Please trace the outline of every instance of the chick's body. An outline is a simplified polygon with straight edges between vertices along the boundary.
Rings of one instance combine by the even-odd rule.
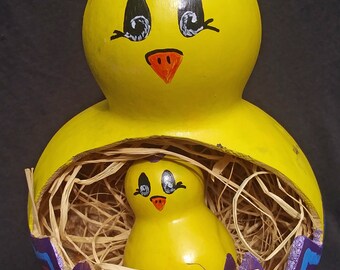
[[[204,185],[201,171],[186,163],[166,158],[157,162],[141,161],[136,163],[131,166],[126,176],[125,185],[127,198],[135,214],[136,219],[127,243],[124,256],[124,265],[141,270],[163,269],[185,269],[189,268],[219,270],[224,268],[226,257],[228,253],[236,258],[233,240],[224,226],[212,213],[204,203]],[[158,205],[162,201],[161,207]]]

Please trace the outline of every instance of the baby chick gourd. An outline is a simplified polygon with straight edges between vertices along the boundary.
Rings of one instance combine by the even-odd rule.
[[[127,172],[125,179],[125,190],[127,198],[136,218],[124,252],[124,265],[136,269],[179,269],[190,269],[194,265],[200,266],[204,269],[224,269],[228,253],[236,260],[236,252],[233,240],[224,226],[208,208],[205,204],[204,188],[204,181],[202,173],[198,168],[186,162],[167,156],[158,161],[143,160],[134,163]]]

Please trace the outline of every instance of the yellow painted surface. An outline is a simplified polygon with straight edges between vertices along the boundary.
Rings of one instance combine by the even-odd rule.
[[[219,32],[204,29],[192,38],[184,37],[179,30],[177,11],[179,1],[166,0],[162,1],[152,0],[147,1],[152,19],[151,32],[144,41],[135,42],[123,37],[111,40],[114,30],[123,31],[124,12],[126,1],[99,0],[89,0],[85,11],[83,33],[85,53],[91,69],[107,100],[93,106],[79,114],[66,124],[51,140],[37,164],[35,172],[35,199],[38,200],[47,181],[58,169],[80,153],[127,139],[140,138],[147,138],[151,136],[170,136],[194,140],[215,147],[222,144],[225,151],[262,165],[289,180],[323,222],[322,200],[316,179],[305,156],[291,137],[279,124],[261,110],[240,98],[257,58],[261,36],[261,23],[257,2],[253,0],[229,0],[203,1],[205,20],[214,19],[209,25],[218,28]],[[154,50],[170,48],[180,50],[183,54],[182,61],[170,83],[165,83],[146,62],[145,55]]]

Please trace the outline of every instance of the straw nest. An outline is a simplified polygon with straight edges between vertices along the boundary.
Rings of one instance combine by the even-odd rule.
[[[159,154],[172,155],[187,161],[201,168],[205,175],[206,183],[206,204],[211,210],[225,225],[235,240],[239,264],[245,252],[250,252],[257,257],[266,269],[284,269],[291,244],[294,238],[299,235],[304,235],[312,238],[315,221],[301,198],[287,182],[273,173],[251,162],[226,153],[221,149],[208,147],[192,141],[167,138],[130,141],[82,154],[60,170],[49,182],[39,202],[33,206],[34,228],[35,236],[49,236],[63,257],[66,269],[72,269],[77,262],[85,260],[91,263],[94,269],[117,269],[117,265],[122,265],[125,245],[134,221],[134,216],[126,200],[123,187],[124,175],[132,161]],[[27,174],[31,195],[33,194],[33,170],[29,170]]]

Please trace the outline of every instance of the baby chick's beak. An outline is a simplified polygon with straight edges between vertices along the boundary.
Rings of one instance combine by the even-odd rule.
[[[183,53],[179,50],[175,49],[157,49],[159,50],[155,50],[148,52],[145,56],[147,62],[160,78],[166,83],[170,83],[174,76],[177,70],[181,63],[183,57]]]
[[[150,199],[150,200],[159,211],[162,211],[166,203],[166,197],[160,196],[152,196]]]

